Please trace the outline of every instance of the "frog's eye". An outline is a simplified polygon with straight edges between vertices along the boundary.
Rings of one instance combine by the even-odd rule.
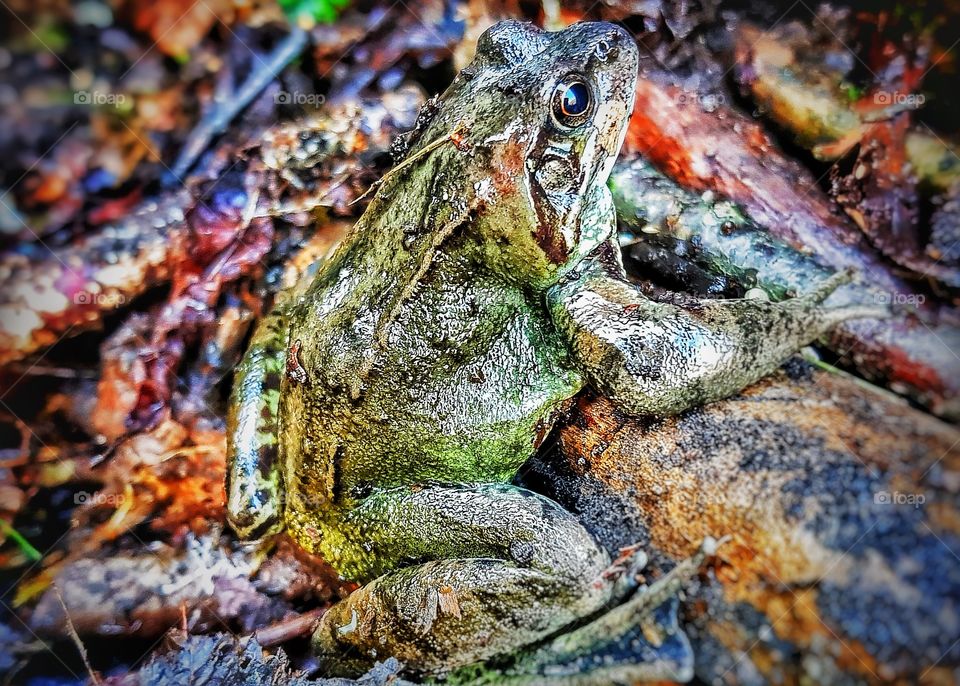
[[[555,120],[563,128],[574,128],[579,126],[589,119],[593,111],[594,99],[591,88],[581,76],[568,76],[560,81],[554,91],[552,106],[552,113]]]

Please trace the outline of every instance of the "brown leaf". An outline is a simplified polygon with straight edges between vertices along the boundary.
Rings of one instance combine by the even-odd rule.
[[[218,20],[230,24],[235,13],[232,0],[134,0],[132,4],[133,22],[137,30],[145,32],[162,52],[172,57],[183,58],[189,54],[190,49],[202,40]]]

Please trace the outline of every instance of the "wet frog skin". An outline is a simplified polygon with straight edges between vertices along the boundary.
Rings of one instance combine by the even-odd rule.
[[[689,656],[578,662],[595,645],[630,632],[673,585],[635,591],[640,552],[612,561],[573,516],[548,499],[508,483],[544,438],[569,399],[589,383],[630,412],[666,415],[737,392],[844,318],[864,313],[823,308],[821,302],[845,277],[837,277],[808,295],[781,303],[757,301],[704,301],[686,309],[650,301],[625,279],[615,239],[615,214],[606,181],[621,145],[633,103],[639,53],[631,36],[613,24],[582,23],[553,34],[510,20],[491,27],[478,42],[476,58],[429,108],[421,126],[408,136],[406,157],[379,185],[367,210],[336,253],[278,298],[273,311],[260,323],[237,375],[231,406],[227,513],[239,535],[252,540],[285,529],[301,546],[328,559],[344,576],[366,584],[324,614],[312,642],[328,670],[352,674],[392,654],[418,675],[436,676],[506,655],[519,655],[499,675],[519,682],[540,680],[553,664],[577,664],[564,677],[575,683],[607,683],[612,679],[688,679]]]

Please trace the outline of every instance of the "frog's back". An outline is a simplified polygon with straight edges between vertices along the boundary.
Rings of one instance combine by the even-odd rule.
[[[349,247],[323,274],[292,317],[290,339],[298,353],[281,391],[282,451],[290,494],[313,493],[314,503],[292,503],[296,510],[338,505],[369,486],[384,487],[430,481],[453,482],[489,482],[509,480],[546,434],[556,410],[582,386],[539,298],[487,275],[454,246],[435,255],[428,270],[400,300],[390,300],[390,284],[361,283],[355,275],[371,271],[350,269]],[[291,489],[290,478],[299,482]]]

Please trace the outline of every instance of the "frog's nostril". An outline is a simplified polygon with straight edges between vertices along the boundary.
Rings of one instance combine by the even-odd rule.
[[[595,47],[595,54],[600,61],[605,62],[609,59],[616,57],[615,41],[605,39],[601,39]]]
[[[607,58],[607,61],[618,59],[625,61],[638,61],[639,55],[635,38],[626,30],[620,26],[612,25],[601,40],[600,43],[609,46]]]

